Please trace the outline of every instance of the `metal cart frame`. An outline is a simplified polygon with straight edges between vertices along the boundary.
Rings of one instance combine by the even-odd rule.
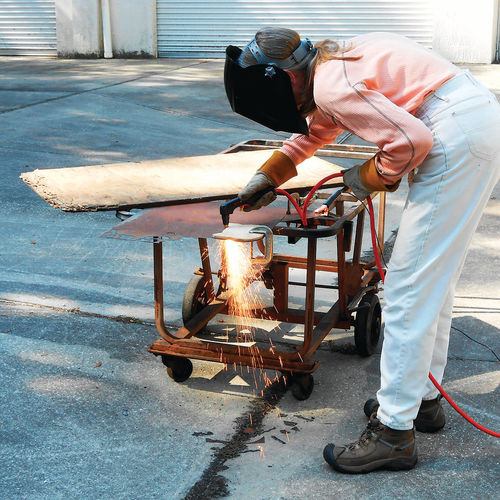
[[[300,394],[307,397],[312,390],[312,373],[317,369],[319,362],[312,359],[313,354],[333,328],[349,329],[353,323],[353,312],[362,310],[361,319],[356,318],[355,326],[360,332],[356,344],[362,355],[371,355],[380,330],[380,308],[376,295],[380,278],[373,262],[362,262],[361,257],[365,207],[360,201],[345,211],[345,201],[356,201],[352,195],[343,194],[336,200],[334,216],[308,218],[311,227],[299,227],[300,220],[292,215],[272,230],[274,235],[287,237],[290,244],[302,238],[307,238],[307,257],[275,254],[268,265],[254,269],[255,277],[274,289],[273,306],[253,310],[252,317],[305,325],[303,343],[293,351],[279,350],[271,345],[267,350],[257,345],[248,346],[202,340],[195,336],[215,315],[227,313],[232,290],[214,291],[213,275],[224,271],[212,272],[207,239],[199,238],[201,266],[195,273],[201,286],[197,289],[200,297],[193,296],[193,300],[202,299],[203,307],[173,334],[164,325],[164,312],[163,254],[161,237],[153,240],[154,272],[155,323],[161,338],[154,342],[148,350],[156,355],[160,355],[172,378],[177,381],[187,380],[193,368],[189,359],[195,359],[262,369],[278,370],[298,380],[307,380]],[[367,159],[377,152],[377,148],[367,146],[331,145],[316,151],[319,156]],[[338,299],[326,313],[314,312],[315,288],[338,288]],[[337,260],[317,259],[317,239],[336,235]],[[292,285],[305,286],[305,309],[292,309],[288,307],[288,288]],[[262,141],[245,141],[223,152],[275,148],[282,145],[281,141]],[[385,193],[380,193],[378,220],[378,239],[383,246],[385,217]],[[338,273],[338,285],[316,285],[316,270]],[[306,283],[290,282],[289,271],[294,268],[306,270]],[[350,250],[354,239],[352,259],[347,262],[346,255]]]

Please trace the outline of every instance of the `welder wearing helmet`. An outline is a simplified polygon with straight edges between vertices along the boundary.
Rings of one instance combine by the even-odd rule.
[[[271,27],[260,30],[250,44],[242,50],[231,46],[226,50],[225,88],[233,110],[275,130],[296,132],[256,173],[239,195],[243,201],[269,185],[278,186],[297,174],[296,166],[325,144],[332,143],[341,132],[349,131],[380,148],[374,158],[344,172],[344,182],[358,199],[364,199],[375,191],[394,191],[405,174],[414,173],[385,281],[384,334],[380,368],[381,376],[376,405],[367,427],[357,442],[342,446],[327,444],[322,455],[339,472],[369,472],[380,468],[411,469],[417,462],[414,428],[424,432],[434,432],[444,427],[445,419],[438,392],[427,377],[429,370],[440,383],[446,363],[454,292],[470,241],[491,193],[500,176],[500,106],[494,95],[470,75],[433,52],[404,37],[388,33],[365,34],[342,43],[325,40],[313,46],[292,30]],[[269,193],[250,208],[256,209],[273,201],[273,193]]]

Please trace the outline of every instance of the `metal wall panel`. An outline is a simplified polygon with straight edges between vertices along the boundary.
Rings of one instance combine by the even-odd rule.
[[[280,25],[294,29],[314,42],[326,38],[339,40],[374,31],[389,31],[399,33],[409,37],[428,47],[432,46],[433,27],[432,0],[341,0],[318,1],[292,0],[258,0],[248,1],[226,0],[157,0],[158,53],[160,57],[223,57],[225,47],[230,44],[241,46],[247,44],[258,29],[267,25]]]
[[[53,56],[57,55],[56,20],[55,0],[0,0],[0,55],[48,55]]]

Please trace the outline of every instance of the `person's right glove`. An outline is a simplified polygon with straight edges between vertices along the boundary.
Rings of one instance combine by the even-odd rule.
[[[297,173],[295,166],[291,160],[283,152],[275,151],[271,157],[262,165],[238,195],[239,199],[244,202],[257,193],[271,186],[277,187],[296,175]],[[256,210],[273,202],[276,198],[276,194],[273,190],[266,193],[251,205],[243,207],[243,211],[249,211]]]
[[[386,185],[383,181],[375,166],[375,158],[371,158],[371,159],[362,164],[353,167],[343,172],[344,184],[351,189],[352,193],[360,200],[364,200],[373,192],[386,191],[391,192],[395,191],[399,187],[401,180],[391,185]]]

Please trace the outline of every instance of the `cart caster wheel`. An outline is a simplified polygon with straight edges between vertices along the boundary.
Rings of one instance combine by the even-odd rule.
[[[314,379],[312,375],[308,374],[306,375],[299,375],[293,376],[292,381],[291,390],[294,397],[298,400],[305,400],[309,398],[313,391],[314,385]]]
[[[365,403],[363,409],[365,414],[369,419],[371,416],[373,412],[377,410],[379,405],[377,400],[373,398],[369,398]]]
[[[355,332],[354,339],[357,350],[360,356],[366,357],[372,355],[375,351],[380,337],[381,327],[381,309],[378,297],[374,294],[366,294],[361,301],[359,305],[359,309],[356,314],[355,325]]]
[[[192,363],[189,359],[185,358],[171,356],[165,355],[161,355],[162,362],[167,368],[167,374],[176,382],[183,382],[191,376],[193,369]]]
[[[208,300],[205,286],[206,282],[204,276],[198,275],[194,275],[189,281],[183,296],[182,309],[182,316],[183,324],[185,325],[208,304]],[[202,332],[206,332],[205,327],[199,331]]]

